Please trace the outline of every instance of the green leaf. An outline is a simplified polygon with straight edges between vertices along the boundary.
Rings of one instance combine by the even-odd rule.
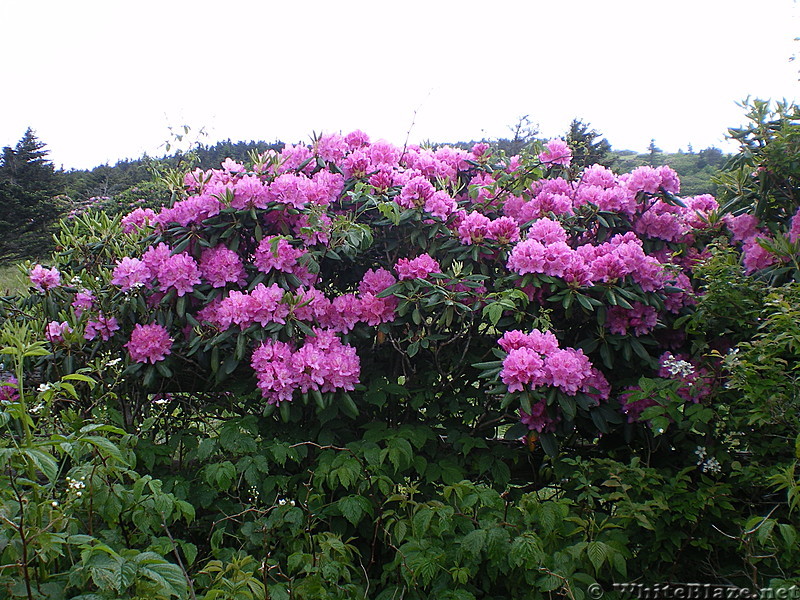
[[[609,554],[609,548],[605,543],[597,541],[588,542],[586,549],[586,553],[595,570],[595,574],[599,573],[601,566],[606,560]]]

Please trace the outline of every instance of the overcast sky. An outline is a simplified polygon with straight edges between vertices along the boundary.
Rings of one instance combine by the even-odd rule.
[[[453,141],[509,136],[509,126],[526,113],[546,137],[562,134],[575,116],[602,132],[616,149],[645,150],[652,137],[661,149],[723,147],[726,128],[743,123],[743,110],[735,104],[748,96],[798,101],[800,56],[800,10],[795,0],[616,0],[484,1],[404,0],[247,2],[74,0],[0,0],[0,34],[4,58],[0,76],[0,146],[14,145],[30,125],[47,145],[57,167],[86,168],[124,158],[163,154],[169,130],[185,124],[209,134],[198,140],[210,144],[220,139],[307,142],[312,132],[361,130],[401,145],[411,127],[410,141]]]

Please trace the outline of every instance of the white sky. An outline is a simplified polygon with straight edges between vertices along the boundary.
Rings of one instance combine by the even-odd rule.
[[[401,145],[417,111],[410,141],[452,141],[509,136],[509,126],[527,113],[545,136],[561,135],[576,116],[604,134],[615,149],[645,150],[652,137],[664,151],[724,145],[726,129],[744,122],[743,110],[735,104],[748,96],[799,101],[800,60],[789,61],[800,50],[797,0],[530,0],[526,1],[414,0],[276,0],[216,2],[173,0],[0,0],[0,37],[4,58],[0,74],[0,146],[14,145],[30,125],[47,145],[57,167],[86,168],[124,158],[163,154],[170,126],[188,125],[209,132],[199,140],[210,144],[220,139],[307,142],[313,131],[362,131]]]

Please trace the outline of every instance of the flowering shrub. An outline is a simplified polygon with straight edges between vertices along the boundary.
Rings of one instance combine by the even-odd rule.
[[[712,548],[719,578],[741,580],[741,562],[797,565],[786,511],[745,526],[745,514],[755,514],[750,491],[737,498],[737,483],[755,481],[736,459],[734,426],[747,422],[716,401],[721,370],[733,362],[708,360],[738,342],[729,313],[735,302],[759,304],[757,291],[718,294],[708,270],[725,244],[744,244],[763,228],[758,219],[724,216],[711,196],[680,198],[680,183],[672,169],[643,167],[623,176],[600,166],[575,167],[569,146],[556,139],[523,156],[499,157],[484,143],[469,151],[396,146],[355,131],[261,155],[248,165],[226,160],[219,169],[187,173],[182,196],[156,210],[138,209],[121,218],[87,214],[64,224],[54,268],[32,267],[30,295],[4,314],[8,322],[31,319],[41,325],[36,367],[42,415],[18,423],[40,425],[52,409],[59,432],[69,430],[78,413],[97,414],[128,432],[131,460],[149,473],[103,482],[92,474],[108,461],[105,453],[72,468],[66,480],[53,470],[51,488],[61,482],[77,510],[74,531],[103,530],[102,550],[92,536],[65,538],[81,551],[41,559],[35,582],[67,577],[92,592],[113,567],[157,580],[133,561],[147,561],[172,577],[162,596],[220,595],[245,584],[254,596],[277,598],[412,598],[539,597],[555,591],[578,599],[588,581],[665,580],[682,563],[689,581],[701,581]],[[150,584],[128,578],[102,592],[115,597]],[[99,379],[77,392],[72,383],[89,363]],[[1,400],[24,398],[21,367]],[[740,372],[739,389],[753,389],[759,376],[757,370]],[[188,522],[180,539],[167,528],[180,518]],[[26,538],[21,521],[8,534],[19,545]],[[53,386],[76,392],[54,401]],[[793,491],[793,473],[787,469],[781,485]],[[52,495],[37,502],[50,512]],[[712,324],[701,330],[700,313]]]
[[[111,351],[126,359],[131,377],[142,377],[148,391],[209,391],[233,381],[262,395],[264,409],[303,400],[311,393],[322,395],[321,404],[364,408],[360,396],[386,377],[439,402],[452,393],[461,399],[441,415],[453,419],[468,405],[475,419],[511,426],[517,408],[526,427],[541,432],[547,449],[554,452],[556,440],[578,432],[590,439],[623,421],[619,397],[643,373],[657,374],[660,354],[681,350],[681,333],[674,322],[693,305],[691,257],[701,253],[703,241],[723,231],[715,200],[707,196],[678,199],[680,182],[672,169],[643,167],[621,177],[600,166],[570,168],[570,147],[561,140],[550,140],[538,154],[505,159],[479,144],[473,150],[402,148],[357,133],[321,136],[311,147],[291,146],[261,155],[252,166],[226,161],[220,169],[185,175],[186,195],[158,211],[138,208],[112,225],[126,241],[125,253],[79,256],[76,243],[56,269],[33,268],[30,280],[54,312],[51,341],[66,344],[61,332],[75,330],[95,344],[88,352]],[[76,284],[60,287],[59,271]],[[73,363],[81,348],[65,348]],[[242,401],[258,404],[254,395],[243,394]]]

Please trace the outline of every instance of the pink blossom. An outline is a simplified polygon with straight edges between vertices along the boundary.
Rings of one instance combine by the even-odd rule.
[[[141,259],[145,266],[149,269],[151,273],[157,273],[169,259],[172,253],[171,248],[166,244],[162,242],[156,246],[152,246],[145,251]]]
[[[173,340],[169,335],[166,329],[160,325],[155,323],[143,325],[141,324],[136,324],[129,341],[125,346],[128,350],[132,360],[139,363],[148,362],[154,364],[165,359],[166,355],[170,354]]]
[[[444,220],[453,212],[457,209],[457,203],[444,191],[435,191],[425,202],[425,211]]]
[[[546,165],[558,165],[569,166],[572,158],[572,152],[568,144],[563,139],[555,139],[548,141],[545,145],[545,150],[538,155],[539,160]]]
[[[299,381],[300,374],[292,364],[293,351],[290,345],[281,341],[266,340],[254,351],[251,361],[251,365],[257,376],[257,385],[263,395],[270,404],[279,404],[285,401],[290,401]]]
[[[61,279],[60,272],[55,268],[51,269],[47,269],[38,264],[37,264],[29,272],[30,281],[35,289],[41,292],[51,289],[60,285]]]
[[[367,292],[359,295],[359,320],[364,322],[371,326],[375,326],[383,323],[392,322],[395,318],[395,312],[398,302],[395,297],[377,298],[374,294]]]
[[[662,177],[659,171],[649,166],[641,166],[633,170],[630,174],[624,175],[619,179],[624,182],[627,188],[634,192],[642,191],[651,194],[657,193],[662,183]]]
[[[223,245],[219,245],[213,248],[205,248],[201,254],[199,268],[201,276],[215,288],[225,287],[226,283],[236,283],[241,285],[245,282],[246,276],[241,260],[236,252]]]
[[[518,224],[513,219],[504,216],[496,219],[490,222],[487,229],[486,237],[493,240],[502,245],[519,242],[520,238],[520,230]]]
[[[743,252],[743,261],[746,273],[751,274],[759,270],[763,269],[779,262],[778,256],[761,246],[757,241],[762,240],[768,242],[772,240],[766,236],[753,236],[745,241],[742,248]]]
[[[347,146],[351,151],[354,150],[369,146],[370,140],[369,136],[361,130],[356,130],[349,133],[345,136],[345,142]]]
[[[543,244],[551,244],[557,242],[567,242],[567,233],[561,224],[557,221],[547,218],[541,218],[534,222],[528,229],[527,238],[533,240],[539,241]]]
[[[416,258],[410,260],[406,258],[402,258],[398,260],[395,266],[399,279],[402,280],[418,278],[425,278],[432,273],[441,273],[441,268],[438,262],[427,254],[422,254]]]
[[[559,349],[552,351],[546,355],[545,360],[546,373],[548,379],[547,383],[560,389],[568,395],[575,395],[582,387],[586,379],[592,376],[592,367],[588,358],[579,350],[569,349]]]
[[[0,401],[5,402],[16,402],[19,398],[19,391],[18,380],[13,376],[9,376],[0,380]]]
[[[649,333],[656,327],[658,320],[658,315],[655,308],[634,301],[630,310],[619,306],[612,306],[607,309],[606,321],[605,326],[613,333],[621,335],[626,335],[631,328],[636,336],[640,336]]]
[[[312,186],[312,182],[306,176],[286,173],[279,176],[271,183],[266,191],[265,200],[268,202],[275,202],[288,205],[294,208],[302,208],[309,202],[307,192]]]
[[[75,310],[75,315],[79,318],[84,310],[90,310],[93,306],[96,299],[92,292],[88,290],[83,290],[76,293],[76,295],[71,305]]]
[[[753,215],[745,213],[737,216],[726,214],[723,219],[728,228],[731,232],[734,241],[742,241],[752,237],[757,233],[759,221],[757,217]]]
[[[539,432],[552,430],[556,422],[548,415],[546,399],[542,399],[531,406],[531,414],[527,414],[523,409],[519,409],[520,421],[527,426],[530,430],[534,430]]]
[[[172,255],[162,263],[155,273],[158,280],[161,291],[166,293],[171,289],[175,289],[178,296],[182,296],[193,291],[195,285],[200,284],[200,271],[195,260],[185,252]]]
[[[103,313],[99,313],[96,319],[87,321],[84,332],[84,338],[88,340],[92,340],[99,335],[103,341],[108,341],[113,336],[114,332],[120,329],[116,317],[104,317]]]
[[[656,169],[661,179],[660,187],[666,192],[674,194],[678,194],[680,191],[680,182],[678,174],[670,167],[666,165],[662,165]]]
[[[268,287],[261,282],[249,293],[252,300],[250,306],[253,311],[251,317],[253,322],[258,323],[263,326],[271,322],[283,324],[290,311],[288,304],[284,300],[286,294],[285,290],[275,283]]]
[[[585,185],[594,186],[604,189],[610,188],[616,186],[616,177],[612,171],[600,165],[596,164],[585,168],[581,177],[581,183]]]
[[[800,207],[792,218],[790,224],[790,228],[788,232],[788,235],[790,242],[795,243],[800,239]]]
[[[313,155],[310,149],[305,146],[299,145],[286,145],[278,157],[279,162],[278,173],[284,173],[298,169],[303,164],[310,160]],[[310,161],[304,169],[311,171],[315,166],[314,161]]]
[[[546,245],[534,240],[529,239],[521,242],[512,249],[507,264],[508,269],[522,275],[529,273],[547,275],[557,277],[562,277],[571,263],[575,251],[563,242],[556,242]]]
[[[410,209],[423,207],[429,198],[434,194],[435,190],[433,186],[425,177],[417,176],[404,185],[400,193],[394,200],[401,206]]]
[[[339,134],[333,133],[321,135],[315,144],[315,148],[316,154],[326,161],[337,163],[342,160],[345,154],[349,149],[344,137]]]
[[[479,212],[474,211],[467,214],[458,227],[458,231],[460,238],[462,244],[477,244],[482,243],[488,232],[488,228],[490,223],[490,219]]]
[[[73,331],[67,322],[50,321],[46,328],[45,335],[47,340],[54,344],[64,342],[64,335]]]
[[[137,208],[121,219],[121,223],[124,233],[130,233],[135,230],[144,228],[154,221],[156,214],[153,210],[149,209]]]
[[[539,353],[526,347],[511,349],[503,362],[503,368],[501,372],[501,379],[508,387],[509,392],[521,391],[528,385],[535,387],[544,383],[547,378],[542,357]]]
[[[382,268],[376,270],[370,269],[365,272],[359,285],[359,293],[364,294],[369,293],[378,294],[396,283],[395,277],[388,271]]]
[[[148,284],[153,276],[150,270],[141,259],[125,257],[118,261],[113,273],[111,283],[120,287],[121,291],[125,292]]]
[[[516,330],[507,331],[498,341],[498,343],[504,351],[509,352],[514,349],[519,348],[528,348],[540,354],[548,354],[554,352],[558,347],[558,340],[552,332],[548,331],[544,332],[534,329],[530,333],[526,334]]]
[[[260,271],[267,273],[274,269],[283,272],[292,273],[295,269],[298,263],[298,259],[304,254],[303,250],[292,247],[289,241],[285,238],[277,236],[267,236],[261,240],[255,253],[254,264]]]
[[[245,210],[253,208],[265,208],[270,199],[269,190],[257,176],[247,175],[237,179],[234,185],[232,202],[231,206],[239,210]]]

